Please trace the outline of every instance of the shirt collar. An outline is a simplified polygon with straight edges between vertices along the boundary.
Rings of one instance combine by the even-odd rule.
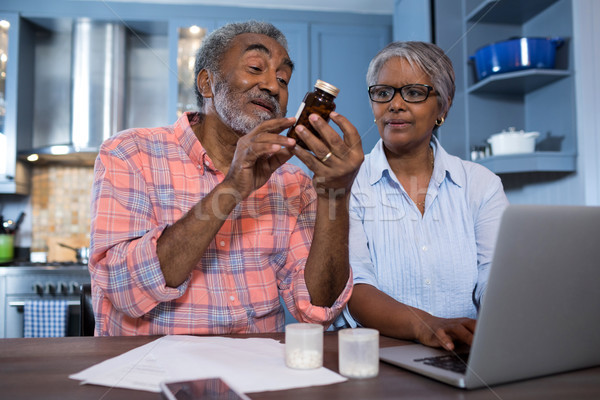
[[[201,115],[197,112],[186,112],[175,122],[175,133],[180,145],[193,162],[197,164],[200,168],[200,172],[203,174],[206,166],[210,169],[215,170],[214,164],[203,147],[193,131],[192,126],[200,123]]]
[[[459,187],[463,187],[465,184],[464,174],[460,172],[463,170],[460,159],[447,153],[441,145],[436,137],[432,136],[431,144],[434,151],[434,171],[432,177],[437,186],[441,185],[444,179],[448,178],[448,180]]]
[[[446,177],[452,182],[460,187],[464,186],[464,179],[460,173],[461,167],[459,159],[448,154],[443,148],[436,137],[432,136],[430,144],[434,152],[434,171],[431,179],[439,186]],[[368,180],[370,185],[374,185],[384,177],[384,174],[392,176],[391,168],[385,155],[382,138],[380,139],[375,146],[369,155],[368,162],[369,171]]]
[[[381,138],[375,146],[371,152],[368,156],[368,169],[369,173],[368,180],[370,185],[374,185],[381,180],[386,172],[389,174],[391,170],[383,148],[383,142]]]

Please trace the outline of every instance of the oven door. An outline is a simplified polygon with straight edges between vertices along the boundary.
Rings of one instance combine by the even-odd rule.
[[[22,338],[24,335],[24,306],[26,301],[31,300],[38,300],[42,297],[33,295],[19,295],[7,296],[5,305],[6,325],[6,338]],[[68,301],[69,307],[69,313],[67,323],[67,336],[79,336],[80,328],[80,297],[75,295],[63,296],[57,296],[53,299],[64,299]]]

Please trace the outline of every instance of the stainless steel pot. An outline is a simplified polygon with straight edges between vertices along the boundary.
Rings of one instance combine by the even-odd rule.
[[[61,243],[57,243],[61,246],[72,250],[76,253],[77,262],[83,264],[87,264],[89,260],[89,255],[90,251],[88,247],[83,247],[75,248],[71,246]]]

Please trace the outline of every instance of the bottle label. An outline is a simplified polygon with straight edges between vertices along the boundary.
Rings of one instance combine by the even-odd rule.
[[[298,121],[298,119],[300,116],[305,106],[305,104],[306,103],[302,102],[295,116],[296,121]]]

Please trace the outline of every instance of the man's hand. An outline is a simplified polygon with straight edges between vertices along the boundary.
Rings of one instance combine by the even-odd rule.
[[[349,194],[355,177],[364,159],[364,155],[360,136],[354,126],[344,117],[333,111],[330,115],[331,120],[339,126],[344,134],[344,139],[322,118],[316,114],[311,114],[309,120],[314,128],[320,133],[322,140],[317,139],[305,126],[297,125],[296,132],[312,151],[314,156],[297,145],[292,152],[314,172],[314,184],[319,196],[333,198]]]
[[[248,197],[251,193],[265,184],[273,172],[293,156],[290,149],[295,146],[295,140],[279,134],[284,130],[292,126],[295,120],[294,118],[280,118],[264,121],[249,133],[238,140],[235,153],[224,183],[231,187],[240,197],[240,201]]]

